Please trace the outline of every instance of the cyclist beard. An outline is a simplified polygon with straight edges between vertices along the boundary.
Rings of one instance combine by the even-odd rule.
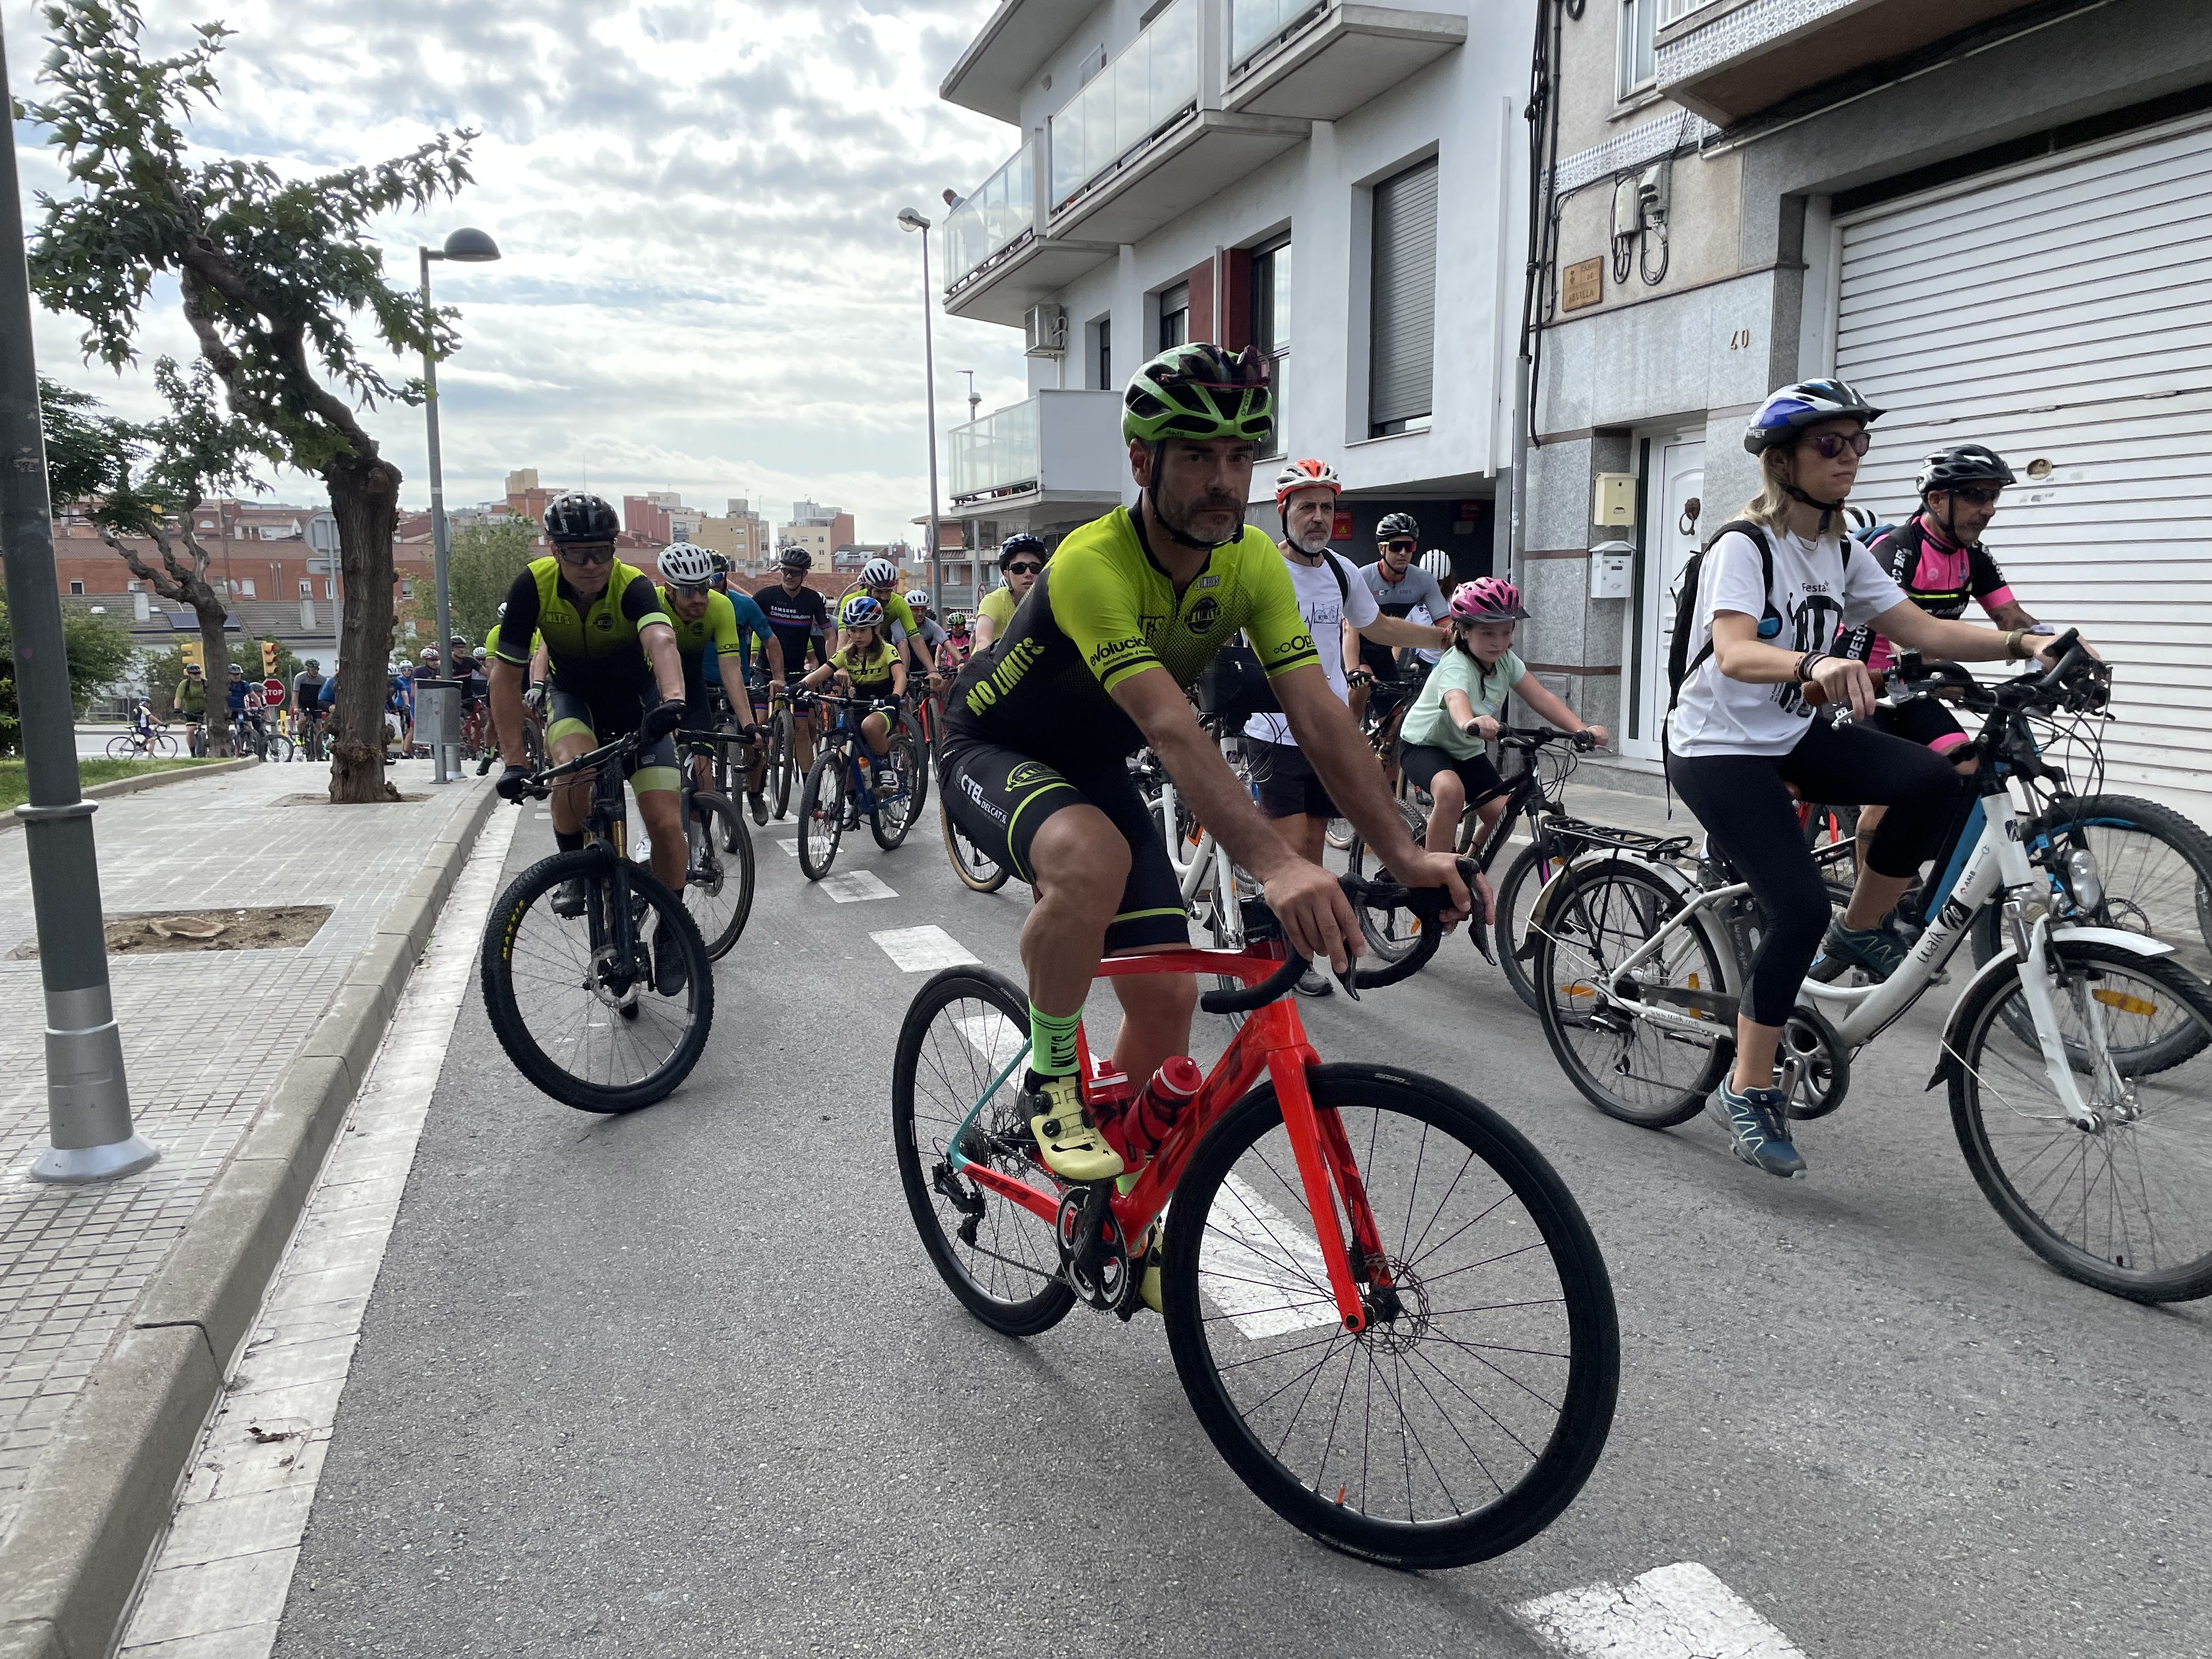
[[[1330,544],[1332,526],[1325,523],[1314,527],[1303,537],[1291,532],[1287,537],[1291,545],[1308,558],[1319,559]]]

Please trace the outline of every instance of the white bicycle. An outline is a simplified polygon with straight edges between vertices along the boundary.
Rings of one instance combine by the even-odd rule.
[[[2092,923],[2101,896],[2093,856],[2076,848],[2063,884],[2032,864],[2008,779],[2039,775],[2029,716],[2090,715],[2106,704],[2110,675],[2069,636],[2051,668],[1987,687],[1955,664],[1923,664],[1901,696],[1947,687],[1983,720],[1975,795],[1938,857],[1928,927],[1895,973],[1880,985],[1805,983],[1778,1053],[1777,1078],[1794,1119],[1822,1116],[1844,1103],[1853,1057],[1937,982],[1986,903],[1998,903],[2006,945],[1970,978],[1950,1012],[1929,1086],[1945,1081],[1960,1147],[1985,1196],[2019,1238],[2061,1273],[2116,1295],[2151,1303],[2212,1295],[2212,996],[2174,961],[2172,947],[2143,933]],[[1748,888],[1724,869],[1705,884],[1661,854],[1598,848],[1546,890],[1531,919],[1546,1036],[1568,1078],[1601,1111],[1645,1127],[1669,1127],[1696,1116],[1732,1061],[1747,928],[1757,915]]]

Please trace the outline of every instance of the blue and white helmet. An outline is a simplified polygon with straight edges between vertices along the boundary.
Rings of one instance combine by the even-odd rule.
[[[1807,428],[1832,419],[1854,418],[1869,425],[1885,412],[1868,404],[1850,385],[1838,380],[1820,380],[1793,384],[1776,391],[1759,406],[1745,433],[1744,447],[1748,453],[1759,456],[1770,448],[1795,441],[1797,434]]]

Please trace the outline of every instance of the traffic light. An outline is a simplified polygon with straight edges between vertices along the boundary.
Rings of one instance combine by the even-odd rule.
[[[179,646],[180,659],[186,666],[200,666],[204,672],[204,653],[202,641],[197,639],[180,641]]]
[[[276,673],[279,647],[276,641],[265,640],[259,643],[264,677],[273,677]]]

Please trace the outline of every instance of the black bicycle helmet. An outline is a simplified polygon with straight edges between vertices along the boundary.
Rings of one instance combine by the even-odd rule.
[[[1420,527],[1413,516],[1403,512],[1395,512],[1385,516],[1377,525],[1376,534],[1378,544],[1397,538],[1411,538],[1419,541]]]
[[[804,571],[811,569],[812,560],[810,551],[804,547],[795,544],[786,544],[778,552],[778,563],[781,568]]]
[[[1924,499],[1932,490],[1948,490],[1961,483],[1983,483],[2007,488],[2016,482],[2014,474],[2000,455],[1984,445],[1968,443],[1943,449],[1930,455],[1922,465],[1915,482],[1918,493]]]
[[[1016,532],[1003,542],[998,556],[998,567],[1002,572],[1013,557],[1023,553],[1035,554],[1042,563],[1048,559],[1048,551],[1042,537],[1029,532]]]
[[[544,527],[549,540],[555,544],[612,541],[620,531],[620,523],[615,510],[603,499],[588,494],[571,493],[558,497],[549,505],[544,514]]]

